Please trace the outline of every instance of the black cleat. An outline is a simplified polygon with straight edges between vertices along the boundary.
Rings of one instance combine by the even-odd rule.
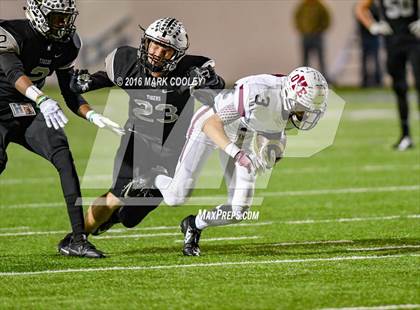
[[[184,235],[184,239],[183,254],[186,256],[200,256],[199,239],[200,241],[201,230],[198,229],[195,224],[195,216],[191,215],[183,219],[180,225],[181,231]]]
[[[91,233],[92,235],[97,236],[102,234],[109,230],[110,228],[116,224],[121,222],[119,217],[118,214],[118,213],[120,209],[118,209],[114,211],[111,216],[107,221],[103,223],[96,229]]]
[[[84,234],[81,239],[77,241],[73,240],[72,234],[68,234],[64,239],[59,242],[58,249],[59,253],[65,256],[85,257],[88,258],[104,258],[105,256],[103,252],[95,248],[95,246],[88,241]]]
[[[413,147],[414,147],[414,145],[410,136],[402,136],[398,142],[394,145],[393,144],[393,148],[399,151],[405,151]]]

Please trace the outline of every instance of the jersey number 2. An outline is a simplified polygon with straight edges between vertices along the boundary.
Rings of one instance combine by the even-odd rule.
[[[0,35],[0,50],[2,48],[6,48],[6,46],[1,46],[1,44],[6,42],[6,38],[7,39],[5,35]]]

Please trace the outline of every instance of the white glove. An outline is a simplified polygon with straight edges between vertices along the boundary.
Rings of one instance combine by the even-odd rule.
[[[120,136],[124,135],[125,131],[121,126],[107,118],[100,114],[92,110],[91,110],[87,112],[86,117],[90,122],[94,124],[100,128],[104,128],[108,129],[112,131],[116,134]]]
[[[369,32],[373,35],[389,35],[393,34],[393,30],[392,29],[388,23],[384,21],[378,21],[380,22],[375,22],[368,28]]]
[[[417,38],[420,38],[420,19],[417,19],[419,20],[413,22],[409,24],[409,29],[413,35],[414,34]]]
[[[39,100],[38,101],[40,110],[44,117],[48,128],[54,127],[57,131],[60,127],[64,129],[66,122],[67,124],[68,120],[61,109],[56,101],[45,96]]]

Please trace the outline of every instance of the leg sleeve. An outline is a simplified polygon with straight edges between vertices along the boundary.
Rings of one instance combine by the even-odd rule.
[[[81,198],[81,194],[79,180],[72,156],[69,147],[68,142],[63,130],[57,130],[47,127],[42,114],[38,114],[31,124],[26,130],[25,135],[25,139],[21,144],[29,150],[43,157],[48,160],[54,165],[58,172],[60,177],[61,185],[65,200],[73,231],[76,234],[84,233],[84,221],[82,203],[76,205],[77,199]]]

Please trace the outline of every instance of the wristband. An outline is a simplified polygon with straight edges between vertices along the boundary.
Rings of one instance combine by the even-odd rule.
[[[91,110],[87,112],[86,115],[86,119],[90,121],[91,122],[93,122],[93,115],[96,114],[98,114],[93,110]]]
[[[240,148],[235,145],[234,143],[231,143],[227,145],[224,150],[230,157],[235,158],[236,155],[240,152]]]
[[[35,102],[37,102],[37,101],[39,97],[44,95],[42,91],[38,89],[35,85],[32,85],[28,87],[25,92],[25,96],[29,99]]]
[[[36,102],[37,106],[39,106],[44,102],[49,99],[49,97],[45,95],[41,95],[36,98]]]

